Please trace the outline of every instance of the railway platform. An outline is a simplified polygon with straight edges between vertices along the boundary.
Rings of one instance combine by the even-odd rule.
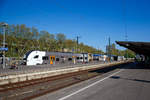
[[[2,85],[12,83],[20,82],[30,80],[43,78],[48,77],[64,74],[69,73],[76,72],[78,71],[92,69],[102,67],[106,67],[108,66],[120,64],[128,62],[129,61],[121,61],[117,62],[112,62],[106,63],[102,62],[98,63],[82,64],[74,65],[67,65],[55,66],[57,65],[51,66],[46,65],[42,66],[44,65],[32,66],[19,66],[19,68],[17,69],[10,69],[6,68],[4,69],[0,69],[0,85]]]
[[[141,65],[137,65],[134,63],[133,63],[123,68],[120,68],[115,70],[96,77],[91,79],[74,85],[60,90],[56,91],[52,93],[49,93],[40,97],[33,99],[34,100],[50,100],[48,99],[57,100],[149,100],[150,98],[150,94],[149,96],[150,90],[150,68],[146,66]]]
[[[72,64],[68,64],[54,65],[46,64],[48,65],[38,65],[34,66],[36,65],[32,66],[28,66],[22,65],[17,66],[17,68],[13,68],[10,66],[6,66],[3,70],[2,63],[0,66],[0,76],[9,75],[10,75],[25,74],[37,72],[40,72],[52,70],[56,70],[60,69],[69,68],[77,67],[86,66],[100,64],[108,63],[110,62],[106,62],[100,61],[102,62],[92,62],[83,64],[83,63]]]

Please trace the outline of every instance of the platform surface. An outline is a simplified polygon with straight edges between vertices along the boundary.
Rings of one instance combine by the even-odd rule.
[[[150,100],[150,69],[145,67],[142,65],[138,65],[138,66],[134,63],[129,65],[124,68],[118,69],[115,70],[102,75],[86,81],[79,83],[63,89],[45,95],[34,99],[35,100]]]

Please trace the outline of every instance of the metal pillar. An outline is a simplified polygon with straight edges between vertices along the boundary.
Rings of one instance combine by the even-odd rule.
[[[79,39],[80,37],[79,36],[75,37],[77,38],[76,43],[77,41],[77,47],[76,50],[77,48],[76,52],[78,53],[78,51]]]
[[[108,51],[109,53],[108,52],[109,56],[108,54],[110,62],[111,60],[111,48],[110,37],[109,38],[108,42],[109,40],[109,47]]]
[[[3,28],[3,48],[5,48],[5,25]],[[3,70],[5,67],[5,51],[3,51]]]
[[[5,23],[0,24],[3,26],[3,48],[5,48],[5,43],[6,45],[5,40],[5,36],[6,26],[9,24]],[[5,49],[3,52],[3,70],[5,67]]]

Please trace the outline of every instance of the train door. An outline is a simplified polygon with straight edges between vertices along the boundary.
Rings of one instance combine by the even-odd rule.
[[[55,62],[55,56],[50,56],[50,64],[54,64]]]
[[[73,60],[73,64],[76,64],[76,57],[74,56],[72,56]]]

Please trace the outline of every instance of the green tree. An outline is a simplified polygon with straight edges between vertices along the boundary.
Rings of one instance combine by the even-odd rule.
[[[76,46],[76,42],[75,40],[67,39],[65,35],[63,33],[59,33],[55,35],[50,33],[46,31],[40,31],[40,32],[34,27],[30,28],[25,26],[27,25],[23,24],[20,24],[22,25],[16,24],[18,25],[8,25],[6,33],[6,41],[8,49],[8,52],[6,52],[6,56],[15,57],[22,57],[27,51],[35,49],[33,50],[55,51],[60,51],[64,48],[66,48],[70,50],[70,52],[73,48],[75,51]],[[80,43],[79,46],[79,53],[83,52],[96,53],[101,53],[101,50],[98,50],[93,47],[83,44],[85,43]],[[2,46],[3,37],[2,28],[0,25],[0,46]]]
[[[63,33],[59,33],[56,35],[57,45],[61,48],[59,48],[62,52],[65,47],[65,43],[66,37]]]

